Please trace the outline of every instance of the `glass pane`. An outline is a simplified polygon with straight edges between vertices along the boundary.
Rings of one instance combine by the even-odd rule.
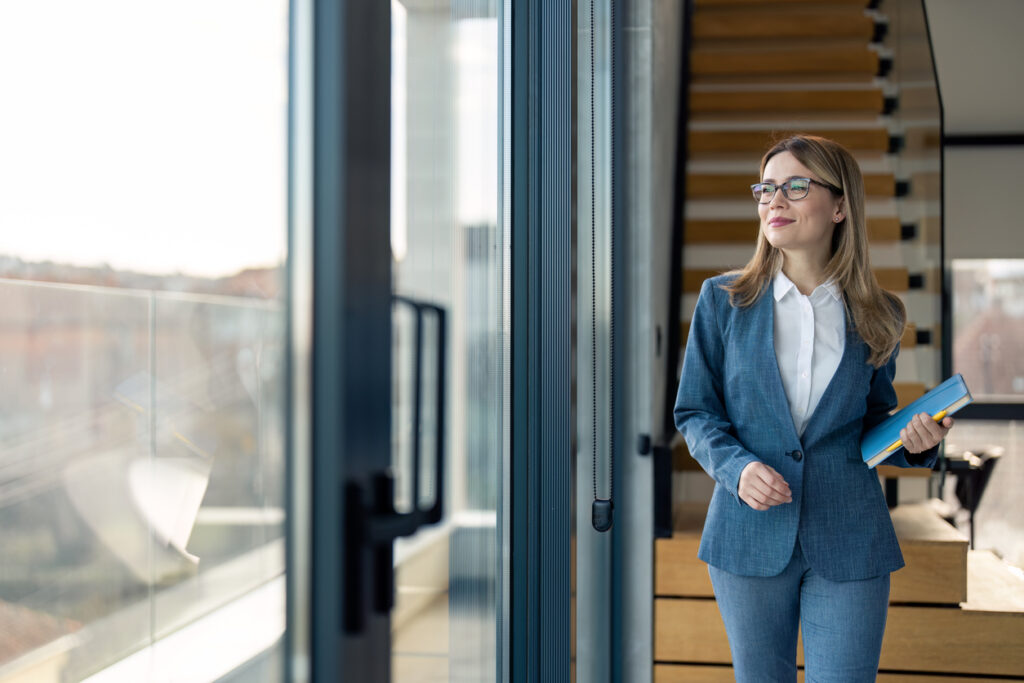
[[[923,3],[913,0],[893,0],[887,3],[884,14],[890,21],[884,44],[892,53],[892,69],[886,78],[888,85],[885,94],[896,99],[898,106],[890,117],[889,132],[900,139],[899,153],[889,155],[889,169],[904,189],[895,202],[899,224],[912,233],[898,245],[872,244],[872,263],[877,269],[892,264],[906,269],[913,284],[906,292],[899,292],[907,308],[909,329],[903,340],[897,368],[896,383],[917,383],[931,389],[942,381],[942,289],[942,149],[940,96],[934,69]],[[873,218],[872,206],[877,200],[868,200],[868,216]]]
[[[977,401],[1024,402],[1024,360],[1020,353],[1020,339],[1024,338],[1024,259],[954,259],[953,264],[953,323],[954,327],[953,358],[954,371],[962,374]]]
[[[4,304],[2,372],[5,385],[0,413],[0,590],[0,609],[5,637],[0,656],[0,680],[15,679],[42,664],[43,670],[75,680],[145,644],[150,636],[149,600],[151,567],[162,559],[163,544],[151,544],[148,521],[135,511],[128,477],[131,464],[148,462],[149,427],[137,403],[123,393],[123,383],[130,377],[144,376],[149,366],[149,298],[145,294],[4,280],[0,284]]]
[[[198,608],[208,611],[283,572],[284,474],[284,321],[280,306],[273,302],[207,298],[158,296],[154,301],[154,386],[148,388],[156,409],[151,442],[153,456],[136,478],[139,498],[156,531],[174,549],[182,548],[201,569],[203,582],[216,581],[220,587],[199,599],[158,601],[154,605],[154,628],[158,636],[180,628]],[[161,575],[155,575],[155,584],[167,580]]]
[[[284,273],[287,238],[288,1],[150,2],[56,0],[48,3],[4,3],[0,8],[0,84],[4,93],[4,125],[0,127],[0,227],[0,375],[4,379],[0,425],[0,681],[151,680],[157,671],[165,679],[212,682],[272,649],[284,629]],[[215,623],[235,636],[213,649],[198,635]],[[272,666],[260,680],[279,679]]]
[[[503,468],[507,440],[503,435],[508,413],[504,265],[506,229],[500,219],[501,157],[501,3],[474,1],[397,2],[392,3],[392,240],[395,294],[443,307],[447,314],[446,402],[443,426],[433,398],[438,382],[436,355],[440,331],[435,317],[425,316],[419,346],[423,362],[418,376],[415,369],[415,327],[405,307],[396,307],[394,326],[394,463],[397,505],[429,507],[435,498],[434,465],[437,428],[445,429],[445,516],[443,522],[395,544],[397,598],[393,618],[393,680],[400,683],[419,681],[495,681],[498,676],[498,624],[502,614],[500,516]],[[418,497],[414,481],[413,444],[418,439],[421,454]],[[418,432],[414,425],[415,377],[422,382]]]
[[[977,478],[969,472],[950,472],[943,479],[944,487],[939,493],[946,505],[944,512],[968,538],[973,538],[974,550],[991,550],[1006,562],[1024,571],[1024,503],[1020,494],[1024,487],[1024,422],[1012,420],[989,421],[960,419],[946,442],[946,454],[963,454],[966,450],[980,460],[980,467],[985,479]],[[966,503],[975,503],[973,518]]]

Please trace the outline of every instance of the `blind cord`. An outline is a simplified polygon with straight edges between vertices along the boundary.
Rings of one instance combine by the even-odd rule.
[[[609,441],[609,496],[606,500],[598,496],[597,401],[597,379],[596,270],[596,216],[595,95],[596,86],[595,69],[595,38],[596,28],[594,6],[596,0],[590,0],[590,132],[591,164],[590,168],[591,200],[591,276],[590,280],[592,309],[591,313],[592,403],[592,482],[593,486],[592,525],[597,531],[604,532],[612,527],[614,480],[614,410],[615,402],[614,371],[609,372],[610,412],[608,423]],[[610,369],[614,369],[614,268],[610,268],[611,309],[609,319],[610,342],[609,347]],[[614,121],[614,69],[612,69],[611,84],[611,116]],[[614,246],[614,214],[610,219],[610,243]],[[614,188],[614,163],[611,170],[612,185]],[[612,53],[614,56],[614,31],[612,31]]]

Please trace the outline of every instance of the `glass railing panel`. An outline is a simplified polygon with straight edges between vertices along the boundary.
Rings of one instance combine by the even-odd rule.
[[[0,3],[0,83],[4,83],[0,218],[0,479],[0,681],[80,681],[102,672],[273,575],[281,576],[284,404],[282,400],[284,279],[288,233],[289,2],[59,2],[53,3]],[[267,619],[282,618],[283,609],[273,608]]]
[[[78,681],[283,573],[284,472],[283,313],[277,302],[7,281],[0,281],[5,308],[0,331],[0,371],[5,388],[0,401],[0,681]]]
[[[943,321],[942,316],[942,168],[941,103],[923,3],[918,0],[893,0],[886,2],[883,10],[890,23],[884,47],[892,54],[892,69],[888,76],[889,95],[896,98],[898,104],[892,116],[892,132],[897,136],[899,147],[892,156],[892,165],[896,181],[903,183],[904,192],[896,201],[899,219],[906,232],[901,245],[903,260],[912,279],[911,288],[904,297],[910,322],[918,332],[914,345],[904,344],[905,359],[913,358],[913,373],[907,372],[901,379],[919,382],[931,387],[941,382]]]
[[[82,628],[149,599],[148,562],[152,552],[149,524],[133,512],[126,471],[131,462],[146,462],[150,453],[149,427],[139,406],[127,402],[121,388],[130,377],[146,375],[149,365],[149,298],[146,294],[105,292],[96,288],[54,286],[5,281],[0,286],[4,309],[0,372],[5,380],[0,396],[0,606],[3,642],[0,651],[0,681],[30,668],[56,672],[75,668],[89,650],[101,650],[107,659],[120,656],[146,643],[150,633],[149,609],[125,612],[117,629],[110,630],[102,643],[89,642]],[[125,557],[139,558],[133,566]]]
[[[151,563],[153,585],[162,585],[179,577],[196,576],[207,590],[204,596],[154,604],[154,635],[158,637],[284,571],[283,543],[279,542],[284,532],[284,315],[277,303],[230,298],[160,295],[153,302],[153,383],[147,387],[154,406],[151,459],[132,473],[136,499],[166,551]]]

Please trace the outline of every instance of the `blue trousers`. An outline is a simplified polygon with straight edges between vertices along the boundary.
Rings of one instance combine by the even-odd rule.
[[[709,565],[709,571],[716,598],[726,629],[731,650],[736,682],[793,683],[797,677],[796,658],[798,626],[802,629],[806,683],[873,683],[876,677],[887,613],[890,579],[889,574],[860,581],[832,582],[816,574],[806,563],[797,542],[793,557],[782,573],[772,577],[752,577],[736,575]]]

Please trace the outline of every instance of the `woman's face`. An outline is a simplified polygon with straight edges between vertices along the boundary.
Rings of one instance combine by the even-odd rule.
[[[807,195],[803,199],[793,200],[786,198],[781,188],[776,189],[769,203],[758,205],[762,231],[771,245],[786,252],[802,251],[818,260],[827,261],[831,255],[831,242],[837,216],[840,220],[844,217],[841,197],[836,197],[827,187],[811,182]],[[762,182],[769,182],[779,185],[794,177],[809,178],[819,183],[823,181],[796,159],[791,152],[785,151],[772,157],[765,166]]]

